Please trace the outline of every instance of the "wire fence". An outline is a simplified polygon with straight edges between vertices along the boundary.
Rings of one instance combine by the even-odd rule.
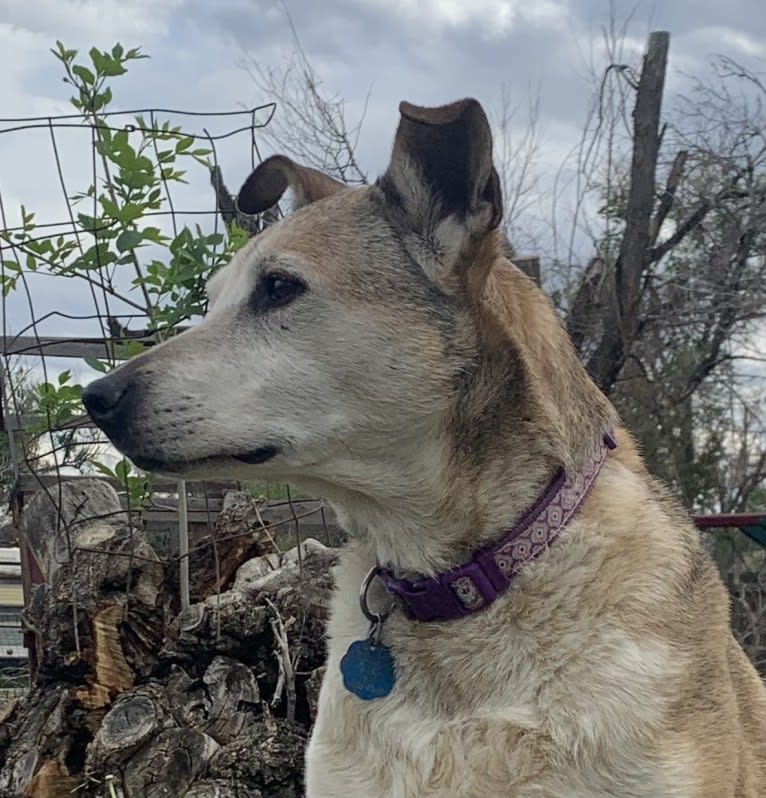
[[[183,328],[184,315],[167,323],[159,320],[138,275],[146,275],[153,256],[178,256],[178,251],[157,249],[162,237],[193,250],[195,241],[211,236],[211,244],[198,254],[196,266],[201,276],[208,275],[227,260],[225,233],[234,221],[252,235],[270,219],[242,219],[223,180],[222,161],[236,168],[238,181],[261,160],[258,133],[271,121],[276,106],[268,105],[226,112],[201,112],[159,108],[143,108],[101,114],[96,121],[85,113],[0,120],[0,153],[27,146],[31,136],[43,132],[32,162],[53,164],[46,172],[48,197],[57,196],[59,214],[33,219],[21,202],[17,209],[7,197],[17,194],[0,183],[0,276],[2,280],[2,416],[4,439],[1,464],[3,488],[12,495],[15,525],[33,496],[44,496],[56,520],[56,535],[66,540],[67,560],[90,549],[76,546],[71,529],[104,520],[103,515],[88,515],[87,502],[81,508],[63,508],[62,481],[103,473],[105,462],[132,526],[141,525],[164,566],[181,570],[180,605],[189,604],[189,560],[212,547],[214,555],[235,539],[267,528],[277,546],[298,542],[308,534],[336,543],[340,534],[320,501],[294,495],[289,486],[161,482],[143,473],[112,468],[117,456],[107,440],[90,424],[79,403],[78,389],[69,372],[78,372],[83,384],[94,375],[99,361],[114,365],[140,347],[150,346]],[[144,248],[125,250],[117,260],[105,258],[104,239],[125,226],[124,219],[104,220],[103,208],[114,202],[115,166],[103,157],[104,143],[119,135],[160,175],[151,207],[144,207],[140,218],[160,228]],[[217,532],[216,521],[226,489],[244,487],[259,500],[253,522],[231,535]],[[182,183],[168,165],[168,145],[182,155],[198,144],[204,145],[205,157],[196,157]],[[17,691],[24,666],[15,655],[0,672],[0,699]],[[55,253],[85,255],[94,249],[96,255],[89,268],[68,269]],[[7,632],[19,644],[22,633],[17,607],[8,607]],[[199,289],[199,279],[178,289],[182,298]]]

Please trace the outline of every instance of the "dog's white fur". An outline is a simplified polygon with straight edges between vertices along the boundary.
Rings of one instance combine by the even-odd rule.
[[[510,594],[479,615],[465,620],[432,625],[425,636],[420,624],[396,616],[384,626],[383,641],[393,649],[401,680],[391,698],[363,705],[341,685],[339,663],[351,641],[363,638],[368,629],[355,600],[359,584],[375,559],[361,546],[349,552],[336,572],[338,587],[332,609],[327,673],[320,700],[319,714],[308,757],[308,795],[325,797],[346,795],[407,796],[599,798],[609,796],[695,796],[696,752],[663,737],[661,721],[687,673],[686,664],[660,635],[636,634],[595,600],[618,543],[601,533],[599,519],[577,518],[562,541],[541,561],[526,568]],[[607,504],[603,511],[627,515],[649,530],[658,529],[659,518],[645,486],[621,464],[609,464],[600,478],[595,499]],[[647,569],[619,588],[649,615],[674,600],[670,586],[661,577],[660,559],[674,544],[649,534],[645,543],[649,551]],[[656,750],[647,758],[646,745]]]
[[[489,129],[477,103],[465,103],[431,111],[405,106],[390,168],[378,186],[350,190],[282,158],[258,168],[246,185],[248,204],[260,210],[289,182],[308,206],[256,237],[210,283],[211,310],[199,326],[128,364],[106,380],[124,380],[135,395],[135,428],[119,444],[132,457],[159,459],[167,470],[184,476],[286,479],[327,498],[357,541],[341,559],[328,631],[328,664],[307,759],[307,798],[490,798],[757,798],[763,795],[766,700],[762,684],[730,634],[726,592],[688,519],[648,476],[625,430],[584,506],[549,553],[523,570],[509,591],[484,612],[446,623],[415,623],[397,610],[384,625],[383,641],[394,654],[398,681],[390,697],[366,703],[343,689],[338,664],[350,643],[368,634],[356,597],[366,571],[377,562],[407,574],[432,574],[457,564],[516,520],[561,465],[572,470],[615,417],[613,409],[586,376],[548,303],[534,285],[504,260],[496,231],[500,201],[491,165]],[[309,290],[286,307],[253,314],[249,298],[273,271],[299,277]],[[245,465],[232,455],[270,445],[278,446],[278,454],[263,465]]]

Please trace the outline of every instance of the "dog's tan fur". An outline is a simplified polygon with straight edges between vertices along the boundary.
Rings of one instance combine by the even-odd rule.
[[[308,798],[489,798],[763,798],[766,787],[766,697],[763,685],[731,635],[727,593],[686,514],[648,474],[628,433],[622,429],[591,494],[566,531],[544,556],[523,570],[509,591],[486,610],[458,621],[414,623],[397,610],[384,625],[383,640],[394,653],[398,681],[391,696],[364,703],[342,687],[338,664],[349,644],[369,631],[356,601],[360,582],[376,561],[406,574],[432,574],[463,561],[474,547],[497,537],[532,502],[557,468],[578,469],[588,449],[617,418],[612,407],[586,375],[547,298],[504,258],[496,229],[501,209],[488,126],[478,103],[467,101],[437,110],[405,105],[390,168],[376,186],[350,189],[279,157],[256,169],[239,197],[244,209],[263,210],[290,184],[305,207],[257,237],[211,284],[212,311],[198,328],[133,361],[109,379],[127,379],[136,393],[136,432],[120,443],[129,455],[159,459],[177,474],[286,478],[329,497],[356,542],[341,559],[329,626],[327,670],[307,760]],[[247,295],[274,264],[300,276],[309,290],[292,304],[253,321],[244,311]],[[231,459],[239,438],[244,448],[260,446],[277,437],[281,452],[263,465],[245,466]],[[215,391],[205,394],[188,370],[197,359],[215,371]],[[178,395],[185,400],[180,424],[169,434],[166,415]],[[222,363],[223,346],[238,347],[239,368]],[[387,602],[379,585],[372,602]]]

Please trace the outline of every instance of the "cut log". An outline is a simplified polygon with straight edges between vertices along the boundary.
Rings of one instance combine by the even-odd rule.
[[[203,726],[204,730],[220,744],[226,744],[238,736],[247,721],[248,713],[260,707],[260,694],[256,678],[252,670],[241,663],[221,657],[216,657],[206,671],[202,680],[208,701],[206,709],[207,718]]]
[[[234,783],[230,781],[214,780],[207,780],[196,783],[182,798],[263,798],[263,794],[259,790]]]
[[[220,748],[211,760],[208,770],[209,776],[234,784],[241,784],[258,789],[264,798],[298,798],[303,795],[303,766],[304,750],[307,738],[306,732],[297,725],[281,719],[268,717],[254,727],[246,739],[239,738],[234,742]]]
[[[84,754],[83,742],[88,736],[82,714],[71,713],[72,703],[69,684],[48,684],[44,689],[35,689],[19,706],[14,716],[3,724],[10,736],[10,743],[6,753],[4,765],[0,773],[0,797],[5,798],[18,798],[29,794],[37,771],[51,761],[56,759],[58,767],[49,764],[37,784],[43,785],[67,775],[62,766],[76,770]]]
[[[225,495],[222,508],[215,521],[213,533],[198,540],[190,556],[191,594],[192,601],[200,601],[212,594],[223,592],[231,586],[237,571],[243,563],[273,550],[272,534],[261,521],[259,504],[250,494],[240,491],[233,491]]]
[[[29,696],[0,718],[0,798],[65,795],[76,789],[77,798],[104,798],[108,776],[119,798],[224,798],[286,798],[303,795],[303,751],[314,714],[324,658],[324,628],[337,552],[311,540],[284,554],[275,553],[254,512],[251,500],[240,495],[229,501],[216,532],[220,542],[250,538],[246,548],[237,543],[224,557],[225,569],[204,566],[199,586],[204,597],[169,622],[172,598],[168,593],[168,567],[155,554],[140,532],[122,523],[95,522],[71,528],[65,549],[71,556],[57,568],[47,568],[51,581],[37,587],[25,616],[39,643],[40,665],[37,681]],[[54,540],[48,551],[61,550],[60,527],[47,531]],[[261,555],[239,565],[240,558],[259,550]]]
[[[106,773],[116,768],[121,768],[139,748],[174,722],[169,711],[165,706],[164,695],[161,686],[154,684],[146,684],[125,693],[118,698],[104,718],[88,749],[86,765],[87,771],[91,773]]]
[[[22,541],[28,547],[48,584],[64,563],[68,562],[77,532],[85,527],[124,526],[127,520],[115,491],[108,483],[97,479],[80,480],[60,483],[56,487],[38,491],[24,510],[21,532]]]
[[[121,785],[125,794],[130,798],[178,798],[186,793],[197,775],[201,772],[219,746],[211,737],[195,729],[174,728],[161,732],[131,758],[122,775]]]
[[[63,764],[57,760],[46,760],[35,775],[26,794],[31,798],[61,798],[72,793],[79,785],[79,779],[74,778]]]
[[[163,637],[168,596],[162,592],[164,567],[138,531],[123,527],[100,525],[82,530],[73,538],[76,545],[70,565],[55,572],[49,584],[37,586],[26,616],[27,623],[37,634],[39,659],[38,684],[50,680],[71,679],[73,683],[85,683],[94,687],[94,705],[104,705],[99,696],[104,690],[112,697],[146,674]]]

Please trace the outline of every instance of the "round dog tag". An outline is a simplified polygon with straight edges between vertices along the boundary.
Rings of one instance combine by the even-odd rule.
[[[392,690],[396,681],[394,660],[389,649],[381,643],[376,643],[371,637],[351,644],[341,661],[340,669],[343,677],[343,682],[346,689],[361,699],[366,701],[386,697]]]

